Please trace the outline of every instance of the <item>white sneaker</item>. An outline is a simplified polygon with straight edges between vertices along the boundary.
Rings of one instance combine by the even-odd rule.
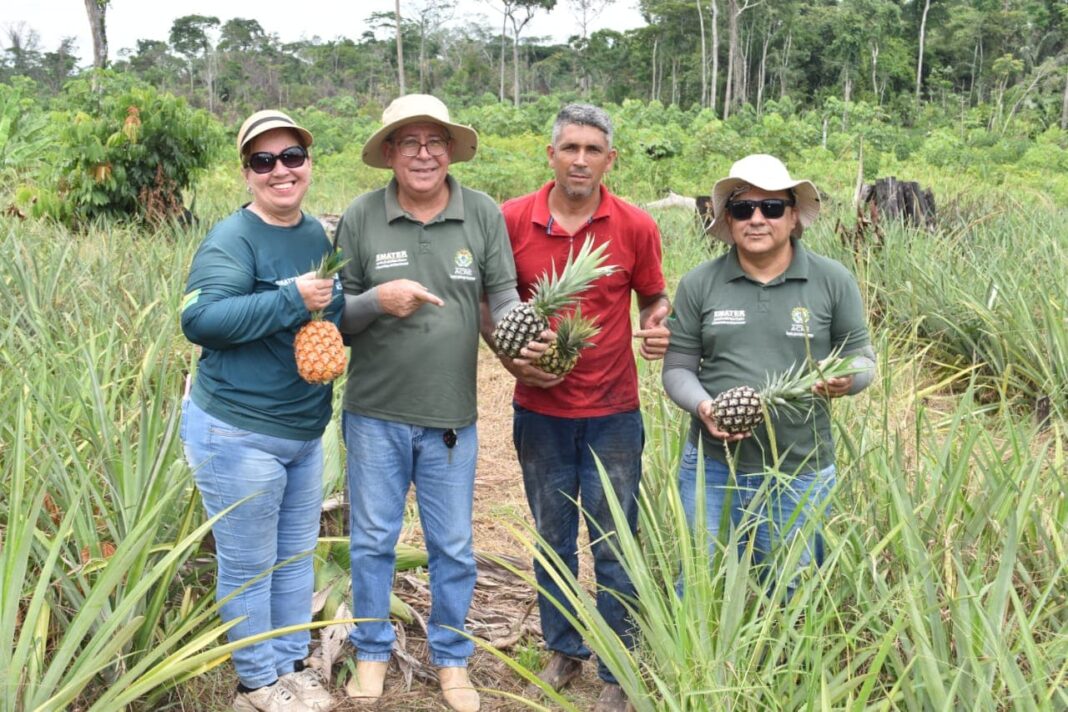
[[[239,692],[235,698],[232,706],[233,710],[240,712],[316,712],[295,696],[289,688],[282,684],[274,684],[259,688],[251,692]]]
[[[335,707],[337,702],[326,688],[326,681],[322,675],[317,669],[307,666],[303,670],[280,676],[279,681],[291,691],[303,702],[305,706],[317,712],[327,712]]]

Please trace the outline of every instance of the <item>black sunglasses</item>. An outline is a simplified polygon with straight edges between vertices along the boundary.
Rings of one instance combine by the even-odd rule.
[[[273,170],[277,161],[281,161],[282,165],[293,170],[303,165],[308,157],[307,151],[302,146],[292,146],[277,154],[266,152],[257,152],[250,155],[245,162],[245,166],[258,174],[267,174]]]
[[[786,206],[793,206],[796,202],[792,199],[765,199],[760,201],[750,200],[744,200],[732,201],[727,204],[727,209],[733,219],[743,221],[751,219],[758,206],[764,218],[771,219],[781,218],[784,214]]]

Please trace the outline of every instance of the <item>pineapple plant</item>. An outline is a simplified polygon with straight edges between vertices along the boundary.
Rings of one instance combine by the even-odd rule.
[[[736,386],[720,393],[713,399],[711,416],[722,431],[733,434],[750,432],[764,421],[765,408],[772,417],[780,411],[799,415],[801,405],[813,399],[812,387],[818,382],[857,373],[863,370],[852,365],[853,357],[839,358],[835,353],[810,368],[792,368],[776,376],[769,376],[765,386],[759,390],[747,385]]]
[[[600,329],[592,319],[583,316],[579,307],[573,312],[561,317],[555,329],[557,337],[533,364],[543,371],[560,376],[568,374],[577,364],[581,350],[594,346],[590,339],[599,333]]]
[[[343,341],[337,326],[333,323],[324,319],[324,311],[312,312],[312,319],[297,332],[294,341],[294,352],[298,373],[307,382],[320,385],[328,383],[340,376],[345,370],[347,362]],[[335,250],[324,257],[316,269],[316,276],[320,278],[332,278],[343,266],[347,260],[342,259],[341,250]]]
[[[570,255],[559,275],[555,274],[555,265],[535,282],[531,299],[517,305],[498,322],[493,335],[498,352],[512,358],[518,357],[521,349],[529,342],[538,338],[541,333],[549,327],[550,320],[560,311],[574,304],[577,300],[577,295],[589,287],[595,279],[613,272],[616,267],[604,265],[608,241],[594,249],[592,236],[587,237],[578,253]]]

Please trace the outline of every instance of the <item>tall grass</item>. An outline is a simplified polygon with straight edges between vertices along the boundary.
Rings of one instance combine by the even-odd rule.
[[[946,412],[928,409],[918,398],[908,421],[895,426],[894,403],[911,396],[895,386],[913,366],[902,354],[888,362],[865,411],[855,408],[837,423],[842,454],[831,519],[826,523],[828,558],[822,569],[809,571],[789,597],[782,582],[769,587],[755,574],[752,547],[740,546],[744,527],[719,533],[687,532],[676,482],[678,424],[651,416],[650,461],[641,494],[638,536],[628,535],[621,509],[614,507],[619,536],[615,544],[638,593],[630,605],[641,640],[637,652],[627,653],[596,611],[595,602],[567,572],[555,574],[577,613],[574,620],[595,653],[607,663],[639,710],[792,709],[1064,709],[1068,703],[1068,518],[1062,424],[1054,425],[1052,436],[1036,439],[1035,425],[1019,421],[1008,409],[991,409],[976,402],[971,388]],[[771,568],[793,569],[800,551],[797,545],[774,553]],[[550,566],[554,558],[537,550],[531,535],[530,552]],[[675,594],[681,579],[685,594]]]
[[[986,212],[968,214],[930,234],[889,224],[882,243],[871,242],[852,254],[827,230],[813,231],[820,250],[837,257],[861,274],[869,291],[875,324],[897,331],[911,329],[930,347],[947,372],[975,366],[980,377],[978,385],[984,401],[1015,398],[1033,414],[1036,402],[1046,398],[1062,418],[1068,416],[1068,280],[1063,279],[1068,259],[1068,239],[1061,226],[1066,212],[1025,205],[1004,197],[986,204]]]
[[[1037,273],[1033,260],[1011,259],[1004,227],[968,235],[976,243],[963,246],[944,235],[922,236],[895,227],[884,244],[854,256],[828,231],[805,235],[821,250],[855,266],[876,310],[873,336],[880,359],[878,380],[860,396],[835,402],[839,479],[826,529],[829,556],[822,568],[808,571],[790,596],[782,580],[771,586],[756,573],[752,548],[742,539],[747,527],[710,533],[688,530],[678,493],[677,470],[688,421],[661,392],[658,367],[642,368],[642,394],[648,439],[637,536],[630,536],[617,506],[614,544],[638,592],[629,603],[641,643],[628,653],[597,613],[594,601],[571,576],[553,567],[586,641],[616,675],[638,710],[951,709],[1068,709],[1068,487],[1063,409],[1044,424],[1016,406],[1021,393],[1063,395],[1064,292],[1053,272]],[[1013,287],[1000,292],[1012,307],[962,297],[979,289],[979,273]],[[770,568],[792,570],[801,551],[796,545],[774,552]],[[554,564],[529,531],[519,538],[546,567]],[[1042,255],[1063,254],[1058,238],[1038,232]],[[967,324],[974,322],[984,344],[955,342]],[[1010,223],[1017,230],[1038,220],[1033,216]],[[993,314],[1008,328],[992,329]]]
[[[689,421],[661,393],[658,365],[640,363],[648,438],[638,537],[621,536],[616,543],[639,591],[633,605],[641,646],[627,652],[597,616],[593,599],[573,582],[562,581],[578,611],[575,621],[641,710],[849,708],[854,709],[1063,709],[1068,706],[1068,488],[1064,453],[1068,366],[1065,211],[1007,203],[982,216],[961,218],[933,236],[890,227],[883,243],[852,252],[825,226],[807,232],[805,240],[856,269],[871,310],[880,366],[878,381],[861,396],[835,404],[840,476],[828,532],[831,553],[824,567],[804,577],[793,595],[761,584],[737,532],[689,533],[674,480]],[[201,185],[203,225],[193,230],[143,234],[103,224],[77,235],[45,223],[0,221],[0,711],[149,706],[168,686],[220,663],[232,646],[215,647],[225,630],[214,617],[209,568],[196,554],[206,526],[175,436],[183,377],[195,355],[178,330],[177,309],[189,260],[206,227],[241,201],[228,168]],[[669,290],[688,269],[722,249],[697,232],[689,212],[660,213]],[[310,203],[340,209],[356,191],[319,178]],[[335,489],[342,480],[336,429],[330,429],[328,479]],[[1033,415],[1039,398],[1049,398],[1051,417],[1040,425]],[[800,553],[792,548],[778,554],[784,567]],[[673,593],[681,576],[686,595]]]
[[[207,530],[188,472],[177,453],[177,415],[187,351],[175,338],[175,321],[189,247],[178,235],[146,235],[98,229],[81,236],[42,224],[7,231],[0,243],[0,293],[5,317],[0,335],[0,422],[4,444],[0,475],[5,496],[0,497],[0,612],[0,710],[56,710],[96,702],[96,709],[117,709],[111,704],[134,686],[146,695],[189,669],[181,663],[210,645],[225,630],[214,621],[214,602],[199,579],[198,565],[191,558]]]

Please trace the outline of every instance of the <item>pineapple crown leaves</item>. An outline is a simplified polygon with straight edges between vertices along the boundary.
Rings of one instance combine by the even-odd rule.
[[[532,291],[531,305],[539,315],[546,318],[569,305],[577,301],[577,295],[588,288],[594,280],[612,273],[617,269],[614,265],[604,265],[608,244],[608,240],[595,248],[592,235],[588,234],[577,254],[571,252],[562,270],[557,274],[554,261],[551,266],[551,270],[544,273],[536,281]]]
[[[852,357],[841,357],[839,348],[823,359],[815,362],[810,361],[792,366],[784,372],[775,375],[769,374],[764,386],[760,391],[761,399],[771,415],[781,410],[792,415],[800,414],[799,403],[809,403],[815,398],[811,388],[818,382],[863,372],[866,368],[854,366]]]
[[[335,249],[331,252],[324,254],[318,265],[313,267],[317,277],[321,279],[332,277],[338,273],[349,260],[343,258],[342,253],[340,249]]]
[[[313,270],[319,279],[325,279],[334,277],[344,266],[350,260],[343,258],[341,249],[335,248],[330,253],[325,253],[317,266],[313,266]],[[311,314],[312,320],[321,320],[325,314],[325,310],[319,310]]]
[[[590,340],[600,332],[600,327],[596,322],[596,318],[592,318],[582,315],[580,305],[574,311],[559,318],[556,325],[557,343],[568,346],[576,351],[582,349],[596,345]]]

